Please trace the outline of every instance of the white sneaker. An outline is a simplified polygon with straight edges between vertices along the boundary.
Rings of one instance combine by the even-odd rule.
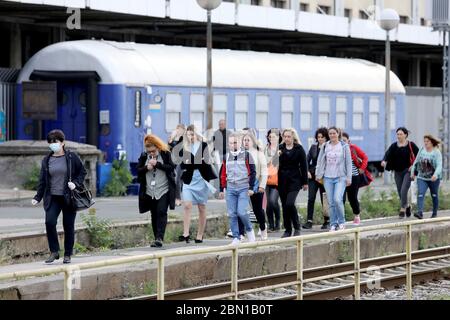
[[[251,243],[256,241],[255,232],[254,234],[253,228],[251,231],[247,232],[248,242]]]
[[[229,231],[227,233],[227,237],[232,238],[233,238],[233,234],[230,228]]]
[[[260,237],[261,235],[261,231],[262,233],[261,229],[259,229],[257,235],[258,236]]]
[[[261,235],[259,236],[261,236],[261,240],[263,240],[263,241],[268,239],[267,228],[266,226],[266,229],[263,231],[261,231]]]
[[[240,241],[245,241],[245,239],[246,239],[244,235],[240,235]]]
[[[330,230],[328,231],[332,232],[337,230],[337,229],[336,225],[331,225]]]
[[[339,224],[339,229],[337,230],[345,230],[345,224]]]
[[[231,243],[231,245],[239,245],[241,241],[238,239],[236,238],[235,237]]]

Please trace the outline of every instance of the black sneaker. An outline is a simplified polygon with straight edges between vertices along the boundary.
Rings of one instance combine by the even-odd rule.
[[[300,236],[301,231],[299,230],[301,229],[295,229],[293,234],[294,238],[296,236]]]
[[[306,223],[302,225],[302,228],[305,229],[312,229],[313,224],[312,223],[311,221],[307,221]]]
[[[72,263],[71,262],[71,257],[69,256],[64,256],[63,263],[66,264]]]
[[[414,216],[419,219],[423,219],[423,214],[419,212],[415,213],[414,212]]]
[[[321,227],[322,230],[326,230],[329,229],[330,225],[329,221],[325,221]]]
[[[285,231],[281,237],[282,238],[292,237],[291,236],[291,232]]]
[[[60,257],[58,252],[52,252],[47,260],[45,260],[45,263],[50,263],[54,262],[54,261],[59,259]]]
[[[407,218],[409,218],[411,215],[411,207],[408,207],[407,206],[406,211],[405,213]]]
[[[404,211],[400,211],[399,214],[399,218],[401,219],[405,218],[405,212]]]
[[[431,216],[431,218],[437,218],[437,213],[433,213]]]

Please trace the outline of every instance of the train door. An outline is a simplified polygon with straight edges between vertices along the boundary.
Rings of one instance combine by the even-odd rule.
[[[87,86],[83,83],[72,83],[58,82],[58,101],[57,120],[44,121],[43,130],[43,137],[45,137],[50,130],[57,129],[61,129],[65,134],[67,140],[82,143],[86,143],[87,124],[86,123],[86,102]]]

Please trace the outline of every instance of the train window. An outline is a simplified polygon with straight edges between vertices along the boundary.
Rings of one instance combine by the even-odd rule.
[[[375,97],[371,97],[369,101],[369,129],[378,129],[379,125],[379,115],[380,109],[379,102],[380,104],[379,98]]]
[[[347,104],[347,98],[345,97],[337,97],[336,102],[336,125],[338,128],[345,129],[346,127]]]
[[[166,96],[166,106],[165,104],[166,110],[166,131],[169,132],[173,131],[177,125],[181,123],[182,98],[181,94],[177,93],[167,93]]]
[[[391,115],[390,119],[391,125],[390,124],[391,130],[397,129],[396,128],[396,100],[395,98],[391,98],[390,109],[390,113]]]
[[[353,129],[356,130],[362,130],[363,128],[363,119],[364,103],[364,99],[361,97],[355,97],[353,100]]]
[[[293,127],[293,122],[294,102],[294,97],[292,96],[282,96],[281,101],[281,107],[282,111],[281,118],[281,127],[285,128],[292,127]]]
[[[213,99],[213,106],[214,110],[213,115],[213,127],[214,129],[218,129],[218,124],[219,120],[223,119],[227,119],[226,115],[227,111],[227,95],[223,94],[214,94]]]
[[[268,126],[268,122],[269,100],[269,96],[267,95],[257,95],[256,98],[256,120],[255,118],[256,129],[262,130],[266,130]]]
[[[190,95],[190,123],[194,124],[199,132],[203,132],[204,126],[204,122],[206,103],[204,94],[194,93]]]
[[[300,99],[300,108],[301,112],[300,117],[300,129],[303,130],[311,130],[312,128],[312,109],[313,101],[311,96],[302,96]]]
[[[326,96],[322,96],[320,97],[319,98],[319,111],[318,126],[321,127],[329,127],[330,107],[330,98]]]
[[[248,127],[248,111],[249,99],[248,95],[239,94],[241,95],[235,95],[235,130],[239,130],[243,128]]]

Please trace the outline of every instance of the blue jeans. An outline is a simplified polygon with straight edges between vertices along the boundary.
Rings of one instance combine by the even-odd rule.
[[[433,216],[437,215],[438,205],[439,205],[438,192],[440,182],[440,178],[435,181],[428,181],[417,178],[417,186],[418,190],[417,201],[418,211],[419,213],[423,213],[424,201],[425,195],[428,188],[430,189],[431,197],[432,197],[433,209]]]
[[[345,223],[345,214],[344,210],[343,197],[346,187],[346,177],[330,178],[324,177],[324,185],[326,192],[329,205],[330,221],[331,226]]]
[[[237,189],[228,187],[226,190],[226,195],[227,209],[229,220],[231,230],[234,238],[239,240],[240,236],[239,234],[238,217],[242,222],[247,233],[253,230],[253,228],[246,210],[249,204],[248,188],[246,187]]]

